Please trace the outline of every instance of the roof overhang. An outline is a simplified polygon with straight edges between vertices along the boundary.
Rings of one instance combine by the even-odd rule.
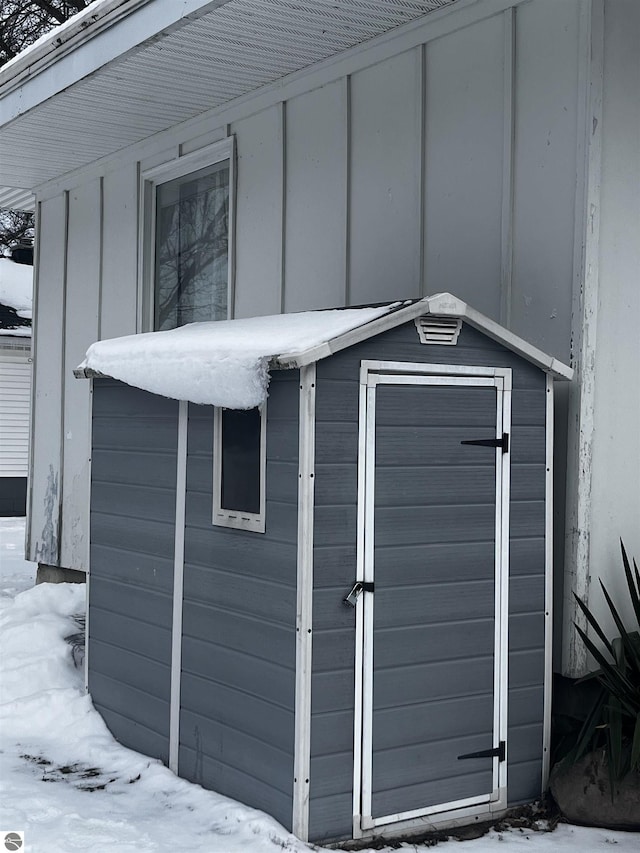
[[[429,297],[390,304],[384,308],[381,316],[357,326],[350,331],[327,340],[319,345],[294,353],[285,353],[272,357],[269,362],[270,369],[290,369],[303,367],[319,361],[368,339],[425,315],[446,318],[457,318],[477,329],[509,350],[516,353],[554,378],[561,380],[571,380],[574,373],[573,369],[529,343],[471,307],[450,293],[441,293]],[[73,371],[76,378],[113,378],[92,368],[80,367]],[[230,320],[230,324],[244,322]]]
[[[436,20],[452,7],[474,6],[479,0],[340,0],[340,4],[323,0],[147,0],[99,0],[30,47],[0,70],[0,188],[28,191],[188,120],[201,116],[310,67],[317,66],[373,40],[392,36],[420,23],[428,15]]]

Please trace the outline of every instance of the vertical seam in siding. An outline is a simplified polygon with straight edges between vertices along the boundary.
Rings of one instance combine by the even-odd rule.
[[[419,156],[420,160],[418,169],[420,198],[419,203],[419,254],[420,258],[419,281],[419,294],[424,297],[427,293],[426,266],[426,129],[427,114],[426,93],[426,56],[427,46],[424,42],[419,48],[420,71],[418,112],[419,128]]]
[[[98,216],[99,226],[99,236],[98,279],[98,301],[97,324],[97,339],[101,340],[102,336],[103,286],[104,247],[104,175],[99,176],[99,212]]]
[[[63,520],[64,474],[65,440],[66,427],[65,419],[66,359],[66,347],[67,301],[68,254],[69,250],[69,218],[70,196],[68,189],[64,193],[64,219],[63,278],[62,309],[61,379],[60,414],[61,431],[60,436],[59,477],[58,502],[58,525],[56,545],[56,557],[59,565],[62,559],[61,548]]]
[[[512,8],[503,12],[504,30],[504,56],[503,89],[504,100],[503,115],[503,159],[501,233],[501,290],[500,323],[508,328],[511,328],[512,300],[513,242],[513,172],[515,140],[515,42],[516,10]]]
[[[174,537],[174,571],[171,664],[169,733],[169,769],[178,774],[180,715],[182,620],[184,561],[187,450],[188,405],[187,401],[180,401],[178,411],[178,431],[177,454],[175,526]]]
[[[543,750],[541,789],[543,793],[548,786],[550,763],[550,745],[552,698],[553,657],[552,653],[553,623],[553,477],[554,411],[554,394],[553,377],[547,373],[546,380],[546,451],[545,492],[545,603],[544,648],[545,663],[544,672],[543,729]]]
[[[25,551],[27,559],[32,558],[31,547],[32,534],[31,526],[33,499],[33,483],[34,463],[33,442],[35,423],[35,413],[36,403],[35,388],[37,340],[32,330],[37,326],[38,301],[40,274],[40,242],[39,237],[41,218],[41,204],[39,200],[35,207],[34,273],[33,290],[31,354],[30,414],[29,423],[29,438],[28,481],[26,531]]]
[[[229,248],[228,261],[228,292],[227,319],[233,319],[235,315],[236,281],[236,219],[238,180],[237,182],[238,152],[234,137],[230,133],[230,125],[227,125],[227,137],[231,143],[231,149],[229,159],[229,199],[228,244]]]
[[[308,840],[309,826],[309,813],[311,713],[312,636],[314,487],[315,437],[315,396],[316,366],[314,362],[300,370],[299,425],[299,464],[296,630],[295,721],[294,744],[294,771],[292,825],[293,833],[303,841]]]
[[[285,250],[286,240],[287,181],[287,147],[286,143],[287,125],[287,106],[285,101],[281,102],[280,117],[281,155],[281,220],[280,224],[281,228],[280,253],[281,272],[280,283],[280,313],[285,313],[285,293],[286,269],[285,262],[286,254]]]
[[[344,75],[344,86],[345,154],[345,272],[345,291],[344,304],[348,306],[351,304],[351,284],[350,267],[351,245],[350,233],[351,227],[351,113],[351,75]]]

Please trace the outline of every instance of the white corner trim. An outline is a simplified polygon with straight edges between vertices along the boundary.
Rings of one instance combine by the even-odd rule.
[[[551,714],[552,708],[553,652],[553,638],[553,454],[554,432],[554,398],[553,377],[546,376],[546,448],[545,493],[545,600],[544,623],[544,688],[543,711],[543,747],[541,792],[545,792],[548,786],[550,765]]]
[[[572,325],[577,380],[569,397],[569,439],[567,453],[566,541],[565,546],[562,655],[562,674],[571,677],[581,677],[587,672],[587,653],[573,626],[575,622],[586,630],[586,620],[573,598],[588,599],[590,580],[591,480],[594,420],[596,341],[599,289],[599,252],[602,127],[603,113],[604,11],[603,0],[590,0],[580,9],[580,36],[579,101],[577,159]]]
[[[311,713],[312,641],[314,493],[316,368],[313,364],[300,369],[299,426],[298,543],[297,554],[296,647],[294,750],[294,770],[292,832],[303,841],[308,841],[309,819]]]
[[[174,571],[171,658],[170,700],[169,765],[169,769],[178,774],[180,707],[182,630],[185,516],[188,412],[188,403],[180,400],[178,412],[178,427],[175,528],[174,541]]]

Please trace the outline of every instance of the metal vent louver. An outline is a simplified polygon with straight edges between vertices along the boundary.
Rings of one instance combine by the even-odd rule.
[[[462,320],[458,318],[454,318],[438,317],[430,315],[425,315],[416,319],[415,323],[421,343],[426,344],[456,345],[462,326]]]

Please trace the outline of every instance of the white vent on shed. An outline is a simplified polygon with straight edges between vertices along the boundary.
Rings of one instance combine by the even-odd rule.
[[[421,343],[428,344],[456,345],[462,326],[462,320],[458,318],[437,317],[432,315],[425,315],[415,319],[415,323]]]

